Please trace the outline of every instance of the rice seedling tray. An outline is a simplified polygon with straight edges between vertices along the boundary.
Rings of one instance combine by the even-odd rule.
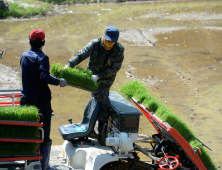
[[[38,160],[42,159],[42,156],[27,156],[25,155],[21,157],[7,157],[1,158],[0,156],[0,162],[3,161],[12,161],[27,160]],[[0,166],[1,168],[1,164]]]
[[[93,74],[91,70],[80,68],[82,67],[75,67],[73,68],[69,67],[65,68],[65,67],[58,63],[53,63],[51,67],[51,72],[50,70],[51,75],[52,75],[57,78],[62,78],[66,79],[70,86],[79,88],[83,90],[88,90],[86,91],[94,92],[97,90],[100,83],[100,82],[95,81],[91,78]]]
[[[73,87],[81,89],[87,91],[95,93],[97,91],[95,90],[94,90],[86,88],[73,84],[68,83],[67,85]]]
[[[130,99],[132,100],[142,113],[146,116],[158,133],[159,133],[159,131],[157,127],[155,126],[155,122],[161,126],[171,135],[168,136],[172,136],[177,142],[184,150],[195,164],[198,168],[199,169],[203,170],[207,170],[203,163],[198,155],[198,154],[195,153],[193,149],[190,145],[181,135],[176,129],[171,127],[170,125],[165,123],[158,117],[154,114],[149,111],[144,105],[140,103],[134,98]]]
[[[5,155],[0,155],[0,159],[3,158],[8,158],[12,157],[10,158],[16,157],[14,158],[21,157],[34,157],[38,156],[37,152],[36,154],[23,154],[15,155],[13,154],[9,155],[11,154]]]
[[[26,121],[16,121],[4,120],[0,120],[0,125],[11,125],[26,126],[30,126],[43,127],[43,123],[34,122]]]
[[[20,102],[19,101],[16,101],[12,102],[0,102],[0,107],[14,106],[19,106],[20,104]]]
[[[0,138],[0,142],[16,142],[31,143],[43,143],[43,139],[37,139],[23,138]]]
[[[13,139],[15,141],[11,142],[0,142],[0,162],[3,161],[9,161],[26,160],[37,160],[42,159],[42,156],[40,154],[40,150],[39,148],[40,144],[36,143],[32,143],[28,142],[26,143],[22,143],[18,142]]]

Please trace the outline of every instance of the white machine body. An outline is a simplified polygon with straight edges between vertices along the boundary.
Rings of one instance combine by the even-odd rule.
[[[73,147],[72,143],[69,141],[65,141],[63,144],[63,149],[62,158],[63,156],[62,162],[66,164],[68,166],[74,169],[83,170],[98,170],[104,165],[110,162],[117,161],[119,160],[119,157],[115,155],[113,157],[112,154],[113,152],[111,148],[110,147],[102,146],[99,145],[93,146],[85,144],[75,147]]]
[[[130,151],[133,150],[133,142],[135,142],[137,138],[138,133],[128,134],[123,132],[121,133],[115,133],[111,134],[111,132],[106,139],[106,145],[108,146],[101,146],[97,140],[93,139],[91,139],[92,141],[95,145],[84,143],[80,143],[79,145],[73,146],[72,142],[65,140],[63,144],[62,161],[65,165],[70,167],[74,169],[83,170],[98,170],[105,165],[110,162],[118,161],[119,159],[128,158],[133,158],[133,156]],[[115,154],[114,150],[111,148],[115,146],[115,150],[119,153]]]
[[[120,153],[124,153],[126,154],[131,151],[133,150],[133,143],[137,140],[138,134],[139,133],[130,133],[120,132],[116,132],[114,133],[109,133],[107,138],[106,139],[106,146],[111,146],[115,147],[115,148],[118,152],[118,148]]]

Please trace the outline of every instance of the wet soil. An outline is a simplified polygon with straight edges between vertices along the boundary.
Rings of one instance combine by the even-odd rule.
[[[208,8],[203,8],[207,11],[195,12],[197,11],[189,12],[184,11],[176,12],[169,11],[169,9],[181,4],[163,2],[159,4],[146,5],[142,4],[109,4],[68,6],[67,10],[72,12],[38,20],[22,21],[8,21],[0,22],[0,47],[8,49],[5,59],[0,61],[1,78],[0,89],[10,89],[21,88],[19,62],[21,54],[25,51],[29,50],[28,37],[31,30],[36,28],[43,29],[46,33],[46,44],[43,50],[50,58],[50,62],[58,62],[65,65],[68,60],[72,56],[92,39],[102,36],[107,25],[115,25],[121,30],[120,37],[120,43],[124,45],[125,49],[125,58],[122,66],[111,89],[113,91],[119,91],[120,87],[127,82],[134,79],[138,79],[142,81],[147,85],[147,89],[165,105],[180,117],[194,132],[199,139],[213,150],[208,152],[218,167],[222,166],[220,148],[222,142],[221,127],[222,115],[221,105],[222,85],[221,81],[222,75],[222,48],[222,21],[220,12],[211,12],[218,9],[214,6],[209,12]],[[66,87],[62,88],[50,85],[52,93],[52,104],[55,115],[52,119],[52,125],[51,136],[54,145],[61,145],[63,141],[58,131],[59,126],[68,124],[68,119],[72,118],[74,122],[81,122],[85,107],[90,99],[90,93],[85,91],[70,87]],[[151,135],[155,132],[145,117],[141,115],[140,128],[140,133]],[[195,3],[189,2],[183,2],[186,7],[199,6]],[[86,68],[87,60],[79,65]]]

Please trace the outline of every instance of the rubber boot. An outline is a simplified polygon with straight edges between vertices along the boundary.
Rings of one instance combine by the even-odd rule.
[[[51,145],[41,145],[40,148],[40,152],[43,158],[42,157],[41,164],[41,170],[55,170],[55,169],[54,167],[50,167],[49,165],[50,155],[51,149]]]
[[[101,146],[106,146],[106,142],[107,132],[107,124],[108,122],[107,121],[103,121],[99,120],[98,129],[99,134],[98,135],[98,141],[99,141]]]

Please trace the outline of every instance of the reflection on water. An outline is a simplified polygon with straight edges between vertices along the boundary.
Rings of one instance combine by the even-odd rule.
[[[50,62],[59,62],[65,65],[68,60],[72,56],[92,39],[102,36],[107,25],[112,25],[117,26],[121,30],[120,41],[125,46],[125,58],[124,63],[113,85],[111,90],[116,91],[125,83],[133,79],[138,79],[143,81],[147,84],[147,89],[163,103],[181,117],[192,129],[196,135],[201,140],[213,150],[210,154],[218,166],[222,164],[220,157],[219,147],[222,143],[221,126],[222,116],[221,99],[222,59],[221,55],[222,37],[221,28],[222,24],[221,13],[221,5],[219,2],[201,3],[196,2],[166,3],[125,4],[109,4],[69,6],[66,10],[74,12],[34,21],[16,21],[12,22],[8,21],[0,22],[0,48],[7,48],[8,50],[4,60],[0,60],[1,66],[1,74],[7,75],[10,81],[15,80],[17,83],[20,76],[20,67],[19,63],[21,54],[25,51],[29,50],[28,36],[32,29],[40,28],[46,32],[46,44],[43,50],[50,58]],[[90,98],[90,93],[71,87],[59,88],[61,87],[50,86],[53,98],[52,104],[55,115],[52,120],[52,129],[51,136],[54,145],[61,145],[63,141],[58,132],[58,127],[68,123],[68,118],[72,118],[74,122],[81,122],[84,109]],[[140,133],[151,135],[154,130],[144,116],[141,116]],[[6,67],[11,67],[15,74],[12,71],[4,72]],[[86,69],[87,60],[80,64]],[[5,89],[5,82],[3,86],[1,77],[1,89]],[[21,83],[11,88],[21,87]],[[199,8],[200,4],[204,7]]]

